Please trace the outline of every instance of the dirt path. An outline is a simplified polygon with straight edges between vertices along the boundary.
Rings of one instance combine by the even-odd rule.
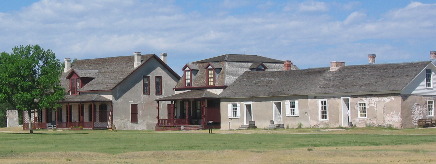
[[[85,152],[64,152],[42,153],[35,153],[19,154],[0,158],[0,163],[94,163],[248,163],[252,164],[273,163],[436,163],[436,143],[431,144],[417,145],[383,146],[345,147],[331,147],[315,148],[311,147],[307,148],[270,151],[252,151],[248,150],[242,151],[229,150],[223,151],[163,151],[135,152],[120,154],[109,154]]]

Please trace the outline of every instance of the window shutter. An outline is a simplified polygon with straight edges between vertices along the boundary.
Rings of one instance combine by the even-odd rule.
[[[228,117],[231,118],[232,118],[232,105],[230,102],[228,105]]]
[[[290,102],[291,101],[287,100],[285,102],[286,116],[290,116],[291,115],[290,106]]]
[[[295,100],[295,115],[298,116],[299,116],[299,111],[298,100]]]
[[[240,104],[238,102],[237,107],[237,118],[240,118]]]

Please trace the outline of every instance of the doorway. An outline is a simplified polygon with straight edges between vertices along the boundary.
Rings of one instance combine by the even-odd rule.
[[[249,121],[253,121],[252,105],[251,103],[247,103],[246,105],[245,103],[245,125],[249,125]]]
[[[274,124],[282,124],[282,103],[280,102],[273,102],[273,118]]]
[[[350,116],[350,97],[343,97],[341,98],[342,114],[342,126],[345,127],[349,127],[351,123]]]

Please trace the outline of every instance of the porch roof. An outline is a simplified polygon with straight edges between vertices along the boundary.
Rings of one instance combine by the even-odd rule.
[[[61,103],[76,102],[111,102],[111,100],[98,94],[85,94],[83,95],[66,95],[62,101],[61,99]]]
[[[157,99],[155,100],[158,101],[168,101],[175,100],[192,99],[209,98],[218,98],[218,95],[206,90],[192,90],[190,91],[189,91],[173,95]]]

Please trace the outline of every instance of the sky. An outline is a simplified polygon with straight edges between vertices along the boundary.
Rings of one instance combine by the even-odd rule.
[[[376,63],[390,63],[424,61],[429,60],[429,51],[436,51],[436,1],[426,0],[364,0],[360,1],[346,0],[295,0],[291,1],[279,0],[182,0],[150,0],[0,0],[0,52],[11,52],[13,47],[21,45],[37,44],[46,49],[51,49],[62,62],[64,58],[83,59],[133,55],[133,51],[145,54],[155,54],[168,53],[168,65],[180,74],[183,66],[187,63],[224,54],[244,54],[259,55],[282,60],[290,60],[301,69],[320,67],[328,67],[331,61],[344,61],[348,65],[368,64],[368,54],[377,54]]]

